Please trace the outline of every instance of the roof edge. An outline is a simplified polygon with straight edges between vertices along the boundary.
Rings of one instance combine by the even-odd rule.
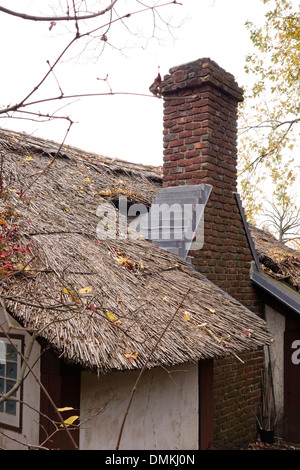
[[[300,295],[296,292],[291,292],[290,288],[285,287],[283,283],[279,283],[279,282],[273,279],[261,270],[259,272],[252,263],[252,268],[250,277],[254,284],[261,288],[266,292],[286,306],[300,316]]]
[[[261,264],[254,244],[249,228],[248,222],[247,222],[244,210],[240,196],[237,192],[235,195],[239,211],[242,219],[243,225],[245,229],[247,240],[254,260],[256,268],[258,271],[262,271]]]

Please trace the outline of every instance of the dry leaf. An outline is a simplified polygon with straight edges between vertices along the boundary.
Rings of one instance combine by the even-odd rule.
[[[15,266],[17,267],[17,269],[21,270],[23,269],[25,271],[29,271],[30,269],[30,267],[28,265],[24,267],[25,266],[18,264],[20,265]]]
[[[188,311],[184,311],[183,318],[184,318],[188,321],[190,321],[190,313]]]
[[[107,311],[106,310],[105,317],[115,325],[121,325],[121,321],[118,320],[111,312]]]
[[[69,295],[72,301],[73,299],[75,302],[79,302],[79,301],[74,292],[64,288],[61,292]]]
[[[91,292],[93,290],[93,286],[90,286],[83,288],[79,290],[79,294],[85,294]]]
[[[246,330],[239,335],[249,337],[254,333],[254,330],[251,329],[247,329],[249,330]]]
[[[107,311],[105,314],[105,315],[109,320],[113,322],[117,320],[117,319],[111,312]]]
[[[72,416],[68,418],[65,420],[64,421],[64,422],[67,427],[73,424],[79,417],[80,416],[75,415],[77,416]],[[63,427],[63,424],[61,424],[60,427]]]
[[[74,294],[74,291],[70,291],[70,290],[64,288],[63,290],[62,288],[62,293],[70,294]]]
[[[137,358],[138,354],[138,352],[133,353],[132,354],[130,353],[124,354],[125,357],[129,359],[130,362],[132,362],[132,360]]]

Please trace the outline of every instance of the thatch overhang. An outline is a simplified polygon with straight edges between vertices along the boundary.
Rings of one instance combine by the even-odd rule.
[[[285,244],[280,243],[272,234],[251,225],[249,227],[254,244],[264,273],[277,281],[299,293],[300,293],[300,253]]]
[[[1,296],[8,312],[30,331],[39,331],[40,338],[47,341],[64,359],[100,373],[116,370],[140,369],[148,359],[147,367],[168,366],[201,359],[236,356],[245,351],[255,349],[272,341],[267,325],[262,319],[228,296],[176,256],[144,240],[119,233],[119,238],[97,239],[96,230],[99,220],[96,211],[99,204],[114,200],[121,194],[134,202],[150,204],[156,189],[161,186],[160,171],[152,167],[112,160],[66,146],[57,153],[58,144],[7,131],[0,131],[1,168],[3,180],[1,206],[3,214],[9,205],[10,223],[16,224],[19,246],[30,245],[30,253],[15,256],[17,269],[1,281]]]

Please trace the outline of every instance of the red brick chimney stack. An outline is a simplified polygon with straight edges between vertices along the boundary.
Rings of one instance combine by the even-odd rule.
[[[172,68],[162,83],[161,89],[164,100],[164,168],[163,187],[204,183],[212,185],[212,191],[205,211],[204,246],[200,251],[192,253],[194,266],[211,280],[249,308],[255,309],[256,303],[249,274],[252,258],[235,195],[237,188],[237,107],[244,95],[232,76],[211,60],[204,58]]]
[[[200,59],[196,61],[172,68],[162,83],[162,93],[165,100],[164,109],[164,187],[183,184],[191,184],[208,183],[221,189],[236,190],[236,163],[237,105],[242,99],[242,91],[237,85],[232,75],[226,72],[210,59]]]
[[[164,168],[163,187],[206,183],[213,187],[204,213],[204,244],[202,249],[191,253],[194,267],[222,289],[251,310],[260,313],[260,303],[250,278],[250,270],[253,259],[241,213],[236,199],[237,183],[237,105],[243,98],[242,91],[235,82],[234,77],[208,58],[199,60],[172,68],[161,84],[161,92],[164,99]],[[208,396],[214,396],[214,423],[213,438],[216,448],[224,448],[250,441],[256,434],[256,422],[255,417],[260,398],[260,371],[263,356],[262,349],[242,355],[243,364],[233,359],[219,359],[214,362],[212,379],[212,364],[208,365],[204,374],[200,360],[200,383],[210,384]],[[210,403],[204,410],[213,409]]]

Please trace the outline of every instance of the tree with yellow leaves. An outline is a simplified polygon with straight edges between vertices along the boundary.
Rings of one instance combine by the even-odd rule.
[[[297,0],[261,0],[267,7],[264,24],[259,28],[248,21],[247,25],[254,48],[254,53],[247,56],[245,70],[254,81],[251,87],[245,90],[245,99],[240,109],[239,158],[239,182],[246,213],[250,222],[255,224],[264,215],[265,209],[264,202],[269,193],[273,193],[273,203],[278,208],[282,202],[282,194],[284,194],[285,210],[294,211],[295,207],[291,203],[291,195],[298,179],[297,154],[297,136],[299,134],[300,112],[300,6]]]

